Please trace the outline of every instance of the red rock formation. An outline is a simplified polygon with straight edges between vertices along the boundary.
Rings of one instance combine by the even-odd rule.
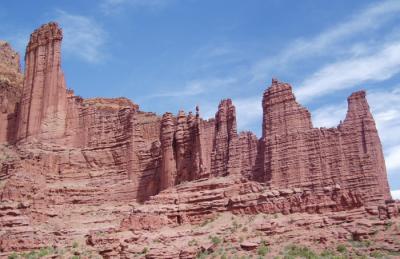
[[[348,98],[349,108],[345,121],[335,128],[313,128],[310,113],[296,102],[290,85],[273,80],[271,87],[265,91],[262,105],[264,110],[262,136],[260,140],[251,132],[237,133],[235,106],[230,99],[222,100],[214,119],[202,120],[198,106],[195,115],[181,111],[175,116],[169,112],[160,117],[153,113],[140,111],[139,106],[124,98],[103,98],[83,99],[66,89],[60,61],[61,30],[56,23],[48,23],[34,32],[27,47],[25,72],[22,94],[18,57],[7,45],[0,45],[0,187],[0,251],[37,249],[46,245],[65,246],[76,238],[83,238],[88,235],[86,242],[108,256],[126,255],[137,251],[130,245],[140,238],[128,231],[150,230],[165,225],[193,224],[219,212],[242,214],[273,213],[324,213],[361,208],[382,218],[398,215],[397,206],[383,205],[390,197],[382,149],[376,127],[363,92],[356,92]],[[124,231],[122,244],[117,236],[106,241],[101,237],[94,236],[93,231],[105,230],[112,236]],[[196,251],[174,251],[171,256],[191,257]],[[148,256],[160,257],[167,248],[161,247]],[[106,243],[108,248],[99,248]]]
[[[348,100],[349,104],[348,112],[345,121],[336,128],[312,128],[312,125],[309,112],[297,103],[291,89],[290,85],[273,80],[270,88],[264,93],[263,104],[264,113],[263,118],[264,172],[265,181],[274,187],[284,188],[289,187],[306,187],[320,192],[323,187],[337,183],[348,189],[358,189],[362,191],[368,201],[375,202],[391,198],[387,182],[385,165],[383,158],[381,145],[374,122],[365,97],[365,92],[358,92],[351,95]]]
[[[62,34],[61,30],[56,23],[49,23],[36,30],[31,36],[26,50],[25,61],[25,72],[24,85],[22,93],[21,104],[18,120],[18,128],[17,139],[22,140],[31,136],[35,138],[38,134],[43,138],[50,139],[54,141],[64,135],[65,128],[66,104],[66,88],[63,73],[61,69],[61,46]]]
[[[16,129],[16,112],[21,92],[21,88],[23,77],[20,70],[19,55],[11,47],[7,42],[0,41],[0,143],[13,143],[15,139],[14,133]]]
[[[214,147],[211,160],[211,174],[215,176],[221,176],[229,174],[240,174],[240,167],[239,152],[237,149],[238,141],[236,121],[236,112],[231,99],[227,99],[221,101],[218,107],[218,111],[215,117],[215,136]]]

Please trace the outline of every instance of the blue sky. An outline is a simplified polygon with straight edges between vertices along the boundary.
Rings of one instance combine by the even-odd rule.
[[[232,98],[237,108],[239,129],[251,130],[260,135],[261,129],[261,96],[273,76],[292,84],[299,101],[312,112],[314,126],[336,126],[346,113],[346,98],[354,91],[366,88],[371,108],[375,117],[383,144],[391,187],[394,194],[400,196],[400,1],[357,1],[339,0],[335,1],[313,0],[296,1],[286,0],[130,0],[39,1],[8,1],[0,5],[0,38],[10,41],[17,50],[22,54],[32,30],[49,21],[58,21],[64,29],[63,54],[63,66],[68,86],[84,97],[112,97],[125,96],[139,104],[142,110],[162,113],[167,111],[176,112],[181,109],[191,111],[198,104],[203,117],[213,117],[219,101],[224,98]]]

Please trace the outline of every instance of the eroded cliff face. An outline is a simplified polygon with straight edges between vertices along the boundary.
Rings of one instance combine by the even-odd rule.
[[[62,31],[56,23],[48,23],[32,33],[25,55],[25,75],[21,76],[18,55],[5,43],[0,44],[0,163],[0,251],[25,250],[40,248],[44,243],[66,245],[76,238],[83,238],[93,230],[110,229],[122,231],[129,221],[147,213],[158,222],[180,224],[198,222],[218,212],[248,213],[318,213],[349,210],[371,205],[374,212],[390,198],[381,144],[364,92],[356,92],[348,98],[349,107],[345,121],[335,128],[313,128],[310,113],[297,102],[289,84],[273,80],[271,86],[265,91],[262,103],[263,111],[262,138],[250,132],[237,132],[235,107],[231,99],[221,100],[214,118],[207,120],[201,119],[199,106],[194,114],[180,111],[175,115],[167,112],[162,116],[140,110],[138,105],[125,98],[103,98],[83,99],[66,87],[61,65],[61,52]],[[158,218],[161,213],[166,218]]]
[[[16,129],[16,119],[18,103],[20,100],[22,86],[23,76],[20,69],[20,61],[19,54],[15,52],[7,42],[0,41],[0,143],[12,143],[15,139],[14,132]]]
[[[363,91],[353,93],[348,99],[348,110],[345,121],[336,128],[313,128],[310,114],[305,108],[300,106],[296,101],[290,85],[273,80],[271,87],[266,90],[263,99],[263,107],[264,113],[263,118],[264,172],[265,181],[274,187],[284,188],[289,187],[307,187],[317,192],[330,185],[339,184],[348,190],[357,189],[365,193],[365,202],[376,202],[390,198],[385,165],[382,153],[382,148],[373,118]]]
[[[61,68],[61,48],[62,32],[56,23],[50,23],[43,26],[32,33],[26,50],[25,59],[25,70],[24,83],[19,113],[18,114],[18,125],[17,140],[25,140],[31,137],[43,139],[55,140],[63,136],[65,129],[66,103],[66,89],[64,77]]]

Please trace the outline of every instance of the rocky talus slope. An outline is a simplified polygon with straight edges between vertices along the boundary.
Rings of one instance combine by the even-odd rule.
[[[263,118],[261,139],[251,132],[237,132],[235,105],[230,98],[221,101],[213,119],[201,119],[199,106],[194,112],[165,113],[161,116],[140,110],[139,106],[126,98],[101,98],[83,99],[66,86],[61,65],[62,31],[56,23],[48,23],[33,31],[26,49],[24,75],[20,70],[19,57],[7,43],[0,41],[0,258],[73,258],[133,258],[137,257],[156,258],[237,258],[254,256],[288,258],[365,258],[377,256],[400,257],[400,203],[391,199],[380,139],[363,90],[349,96],[347,116],[336,128],[313,128],[309,111],[297,102],[290,85],[274,79],[262,96]]]

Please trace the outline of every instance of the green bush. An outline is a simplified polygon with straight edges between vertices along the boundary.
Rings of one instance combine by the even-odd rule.
[[[8,259],[17,259],[18,257],[18,256],[14,251],[12,254],[8,256]]]
[[[347,251],[347,247],[343,244],[341,244],[337,246],[336,250],[341,253],[345,253]]]
[[[265,256],[269,251],[269,250],[268,246],[263,243],[258,247],[257,254],[261,256]]]
[[[205,251],[203,252],[199,252],[196,257],[196,258],[201,259],[206,259],[208,255],[209,254]]]
[[[375,251],[371,252],[370,256],[374,258],[384,258],[385,256],[385,254],[379,251]]]
[[[293,245],[286,247],[286,253],[284,257],[285,259],[289,259],[298,257],[308,259],[318,259],[318,256],[313,251],[306,247],[300,247]]]
[[[321,257],[329,257],[327,258],[334,256],[334,252],[330,250],[324,250],[321,254],[320,253]]]
[[[210,238],[212,243],[215,245],[217,245],[221,243],[223,241],[217,236],[209,236],[209,238]]]

